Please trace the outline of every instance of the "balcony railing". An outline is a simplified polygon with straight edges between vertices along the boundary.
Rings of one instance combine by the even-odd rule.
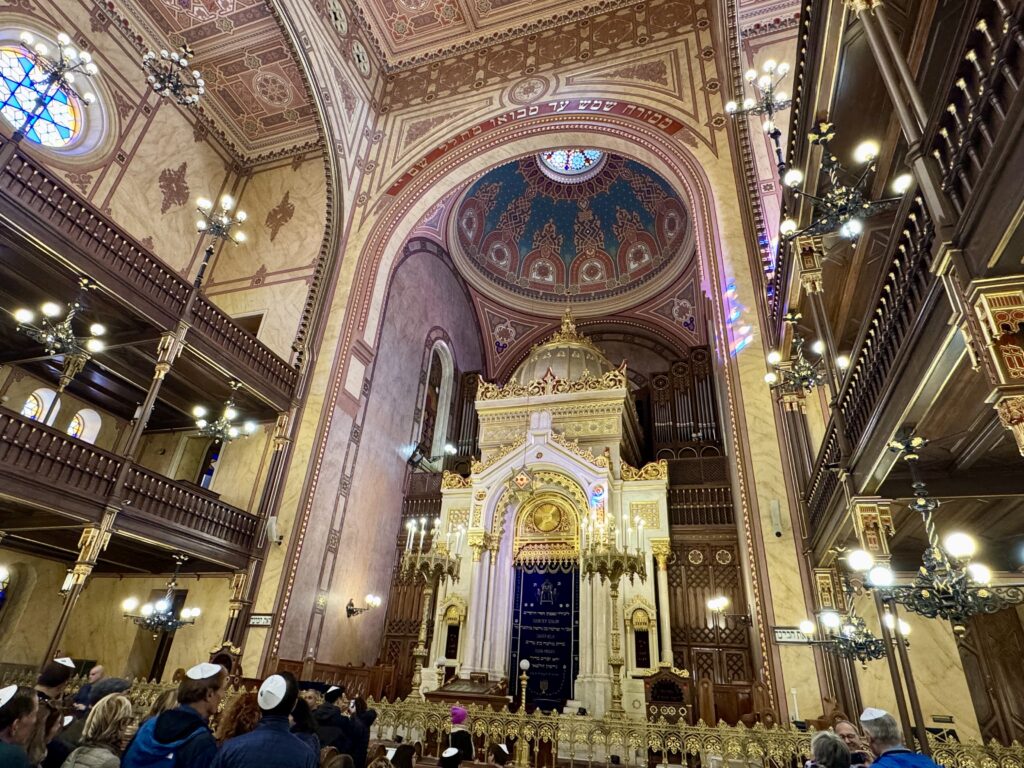
[[[73,516],[85,522],[99,522],[124,461],[123,457],[103,450],[6,409],[0,407],[0,488],[12,497],[31,506]],[[259,521],[256,516],[221,502],[202,489],[168,479],[140,466],[129,467],[123,507],[114,525],[114,531],[145,537],[191,554],[235,567],[244,565],[258,533]]]
[[[36,161],[9,138],[0,135],[0,211],[9,222],[54,246],[75,269],[93,278],[116,294],[131,302],[136,310],[164,329],[172,329],[182,315],[191,284],[146,250],[132,237],[81,199],[70,187]],[[200,295],[188,320],[193,326],[188,342],[208,359],[220,361],[232,374],[257,391],[266,395],[282,410],[287,408],[297,381],[298,372]]]

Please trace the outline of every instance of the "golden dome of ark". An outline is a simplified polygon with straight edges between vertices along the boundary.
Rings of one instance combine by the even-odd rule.
[[[511,380],[524,385],[551,375],[560,380],[577,380],[588,374],[596,379],[617,368],[591,340],[577,330],[571,312],[568,308],[563,316],[560,329],[547,340],[535,346],[512,374]]]

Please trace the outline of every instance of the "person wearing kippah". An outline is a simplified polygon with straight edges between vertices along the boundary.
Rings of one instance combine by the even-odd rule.
[[[209,727],[209,719],[217,712],[227,685],[227,670],[218,664],[201,663],[188,670],[179,684],[177,697],[178,707],[166,711],[147,721],[141,726],[125,752],[121,764],[122,768],[209,768],[217,754],[217,744]]]
[[[443,768],[457,768],[462,761],[472,761],[475,756],[475,748],[473,744],[472,737],[465,725],[468,714],[467,709],[454,705],[451,709],[452,729],[448,739],[448,747],[443,751],[439,764]]]
[[[866,734],[869,748],[876,757],[872,768],[937,768],[937,764],[928,757],[911,750],[904,745],[902,732],[894,717],[884,710],[867,707],[860,717],[861,726]]]
[[[25,747],[34,734],[39,705],[35,691],[29,688],[13,685],[0,689],[0,765],[4,768],[30,768],[31,765]]]
[[[256,699],[263,715],[253,731],[226,741],[215,758],[212,768],[317,768],[320,756],[305,742],[290,732],[289,715],[292,711],[298,698],[298,687],[294,676],[286,672],[270,676],[260,686]]]

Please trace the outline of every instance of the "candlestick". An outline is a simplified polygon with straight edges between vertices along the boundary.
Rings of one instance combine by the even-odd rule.
[[[410,520],[406,525],[407,533],[406,551],[410,551],[412,548],[415,526],[415,522]]]
[[[424,541],[426,533],[426,528],[427,518],[423,516],[420,520],[420,534],[419,551],[423,553],[424,547]]]

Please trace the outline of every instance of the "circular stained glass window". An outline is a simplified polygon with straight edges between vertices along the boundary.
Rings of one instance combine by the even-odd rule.
[[[45,73],[37,66],[29,53],[20,47],[0,47],[0,114],[17,129],[27,125],[26,135],[28,139],[48,147],[60,148],[69,144],[80,134],[82,127],[82,109],[77,100],[49,84]]]
[[[549,177],[570,182],[577,182],[591,177],[597,173],[604,164],[605,153],[600,150],[589,148],[559,148],[538,153],[538,161],[541,168]]]

